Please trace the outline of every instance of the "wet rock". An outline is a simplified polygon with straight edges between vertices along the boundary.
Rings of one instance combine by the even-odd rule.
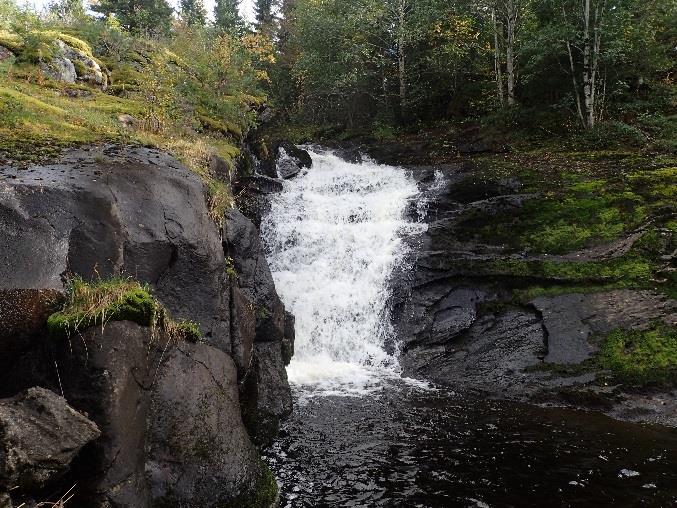
[[[282,357],[285,365],[289,365],[290,362],[294,354],[295,334],[295,316],[289,312],[285,311],[284,330],[284,336],[282,342]]]
[[[232,335],[231,340],[233,345],[232,352],[232,356],[242,376],[246,374],[251,365],[253,343],[256,335],[256,317],[254,313],[254,307],[237,286],[231,286],[232,320]]]
[[[548,351],[545,361],[551,363],[579,363],[591,357],[595,349],[588,341],[591,331],[588,325],[583,322],[593,316],[595,311],[583,305],[585,299],[584,295],[574,294],[557,296],[553,298],[538,298],[532,302],[535,307],[541,314],[543,318],[543,324],[547,332],[547,339]]]
[[[231,209],[225,215],[225,238],[224,251],[232,258],[238,278],[238,283],[242,292],[253,305],[256,318],[256,342],[280,342],[284,336],[284,307],[276,292],[274,282],[259,237],[257,229],[252,222],[236,209]]]
[[[243,384],[241,391],[245,400],[243,411],[243,418],[252,438],[256,444],[263,446],[269,445],[278,431],[280,420],[289,415],[292,409],[292,402],[291,393],[289,389],[282,351],[282,344],[278,342],[254,343],[253,366]]]
[[[98,438],[101,433],[94,423],[68,405],[65,399],[46,389],[34,387],[13,398],[0,400],[0,489],[19,487],[19,491],[29,493],[35,489],[41,489],[66,472],[71,462],[84,446]]]
[[[301,172],[301,169],[312,167],[312,159],[307,151],[299,148],[289,142],[283,141],[278,148],[278,155],[276,161],[276,167],[277,173],[281,178],[286,179],[292,178]]]
[[[222,352],[203,344],[182,344],[171,352],[158,373],[153,392],[148,444],[149,458],[146,468],[150,482],[153,505],[174,506],[222,506],[255,483],[261,473],[261,465],[256,452],[243,427],[239,412],[236,368],[232,360]]]

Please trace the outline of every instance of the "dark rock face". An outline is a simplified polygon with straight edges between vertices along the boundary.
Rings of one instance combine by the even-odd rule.
[[[107,147],[73,150],[53,164],[24,168],[0,167],[0,237],[0,314],[3,324],[0,336],[1,365],[11,367],[1,397],[38,384],[63,391],[68,403],[95,422],[103,435],[78,453],[66,477],[78,485],[78,506],[149,506],[163,502],[176,506],[212,506],[256,494],[255,489],[267,476],[242,420],[242,407],[247,409],[254,430],[260,414],[267,432],[277,428],[277,420],[289,412],[291,397],[284,369],[293,339],[293,325],[277,295],[255,226],[235,210],[229,212],[222,232],[209,217],[205,187],[198,177],[167,155],[152,149]],[[123,275],[151,284],[153,294],[175,319],[196,320],[204,336],[204,344],[178,344],[158,332],[127,322],[109,323],[103,328],[92,328],[64,343],[47,336],[44,326],[71,273],[87,279]],[[254,381],[257,399],[240,401],[238,390],[245,380]]]
[[[226,215],[225,230],[228,255],[232,258],[242,294],[249,303],[255,317],[255,329],[253,350],[251,358],[252,367],[244,379],[241,392],[243,402],[245,423],[255,441],[260,444],[268,443],[276,431],[280,420],[291,412],[291,394],[288,385],[285,367],[293,353],[294,327],[293,316],[286,311],[275,290],[274,283],[255,225],[237,210],[230,210]]]
[[[283,387],[287,385],[287,376],[282,351],[282,344],[278,342],[268,342],[254,344],[253,366],[243,384],[242,391],[245,404],[243,411],[243,416],[246,425],[257,444],[264,446],[271,444],[278,430],[280,420],[290,414],[292,410],[292,403],[291,392]]]
[[[3,182],[10,187],[0,203],[0,233],[8,240],[0,244],[0,273],[3,289],[63,289],[63,276],[69,273],[78,274],[86,278],[123,274],[151,284],[157,297],[176,317],[196,320],[212,344],[229,353],[229,295],[227,278],[223,266],[223,252],[218,231],[207,212],[204,187],[199,179],[167,155],[149,149],[119,149],[112,147],[99,151],[95,149],[73,151],[57,163],[45,166],[35,166],[25,170],[6,168],[2,170]],[[16,263],[20,259],[31,259],[32,263]]]
[[[84,446],[99,437],[100,431],[94,423],[68,405],[65,399],[46,389],[34,387],[29,389],[13,398],[0,400],[0,489],[4,490],[19,486],[23,490],[29,491],[43,489],[52,481],[65,474],[72,460]]]
[[[677,425],[674,415],[675,399],[660,393],[647,397],[625,392],[621,393],[595,383],[596,371],[579,367],[599,350],[597,339],[618,328],[642,330],[659,320],[673,327],[677,321],[677,302],[658,293],[646,290],[606,290],[583,294],[575,292],[539,297],[530,302],[518,303],[512,299],[513,290],[535,282],[543,286],[563,284],[557,277],[519,273],[497,276],[485,269],[488,263],[537,260],[536,256],[512,251],[509,246],[483,244],[467,233],[486,224],[487,218],[519,210],[532,195],[522,193],[520,183],[513,178],[489,181],[476,175],[471,163],[410,167],[427,200],[425,219],[429,229],[417,238],[409,239],[414,254],[412,271],[395,274],[392,317],[401,343],[401,363],[407,376],[422,377],[466,391],[478,391],[492,396],[539,402],[547,401],[600,409],[619,417]],[[567,262],[573,255],[547,256],[549,263]],[[412,216],[420,217],[421,209],[411,209]],[[610,256],[608,249],[599,251]]]
[[[150,478],[151,494],[154,505],[171,506],[218,506],[231,500],[256,482],[261,473],[257,454],[242,424],[239,411],[233,411],[233,407],[238,407],[238,393],[235,364],[227,355],[204,344],[184,344],[179,345],[170,353],[160,369],[153,390],[146,471]]]
[[[103,437],[86,450],[76,467],[76,471],[88,490],[85,497],[114,506],[149,505],[150,498],[144,470],[147,422],[149,417],[150,393],[155,369],[160,362],[162,352],[157,346],[165,346],[166,342],[156,345],[158,339],[151,336],[150,330],[130,322],[110,322],[103,329],[97,326],[86,331],[76,340],[63,341],[55,348],[66,398],[76,407],[88,413],[102,431]]]

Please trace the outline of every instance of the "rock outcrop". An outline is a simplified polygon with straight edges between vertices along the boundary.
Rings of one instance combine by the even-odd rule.
[[[410,210],[428,223],[428,231],[410,240],[413,254],[413,270],[398,274],[394,280],[393,317],[401,344],[401,363],[407,375],[426,378],[462,390],[526,401],[551,402],[601,409],[617,417],[676,425],[677,397],[663,390],[632,393],[596,382],[600,370],[590,363],[599,349],[600,340],[615,329],[645,330],[658,323],[673,327],[677,325],[677,302],[657,291],[632,289],[605,289],[606,279],[592,280],[567,278],[567,271],[558,270],[556,265],[589,261],[597,251],[560,255],[536,255],[512,250],[508,245],[478,240],[474,234],[495,217],[518,212],[533,195],[523,193],[520,182],[514,178],[486,178],[478,174],[472,162],[434,166],[415,166],[410,169],[424,191],[424,207]],[[543,296],[522,300],[514,298],[515,290],[535,286],[542,288]],[[598,249],[606,257],[623,255],[627,250]],[[575,284],[590,284],[590,291],[577,290]],[[556,286],[557,292],[548,294],[550,286]],[[574,286],[568,293],[562,285]]]
[[[66,473],[72,461],[83,447],[100,436],[100,431],[94,423],[68,405],[65,399],[48,390],[35,387],[27,390],[12,398],[0,400],[0,491],[18,488],[23,491],[38,492]]]
[[[0,349],[11,372],[0,396],[9,396],[36,385],[62,390],[68,403],[94,421],[103,435],[77,455],[67,476],[78,481],[78,505],[139,506],[213,506],[252,496],[270,477],[251,440],[261,442],[256,433],[260,419],[270,439],[279,419],[290,411],[291,397],[284,370],[294,327],[277,295],[254,225],[234,210],[228,213],[221,231],[208,214],[205,186],[199,178],[166,154],[150,149],[109,146],[71,150],[53,164],[0,168],[0,259],[0,315],[12,318],[0,331]],[[89,279],[124,276],[149,284],[154,297],[176,318],[196,321],[203,336],[201,344],[179,343],[155,330],[127,322],[111,322],[60,342],[46,334],[45,320],[58,304],[68,278],[74,274]],[[242,413],[246,413],[248,428],[242,423]]]

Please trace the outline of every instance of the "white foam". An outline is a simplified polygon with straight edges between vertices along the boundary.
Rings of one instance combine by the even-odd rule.
[[[404,170],[367,161],[357,164],[345,162],[331,153],[310,151],[313,162],[311,169],[284,183],[284,191],[272,197],[270,211],[262,222],[262,231],[276,288],[286,308],[296,316],[295,356],[287,370],[291,384],[308,387],[318,393],[364,394],[377,389],[381,378],[400,375],[396,357],[386,351],[384,344],[392,335],[388,305],[388,280],[394,269],[405,261],[406,249],[403,236],[421,231],[425,226],[405,219],[408,203],[419,195],[416,184]]]

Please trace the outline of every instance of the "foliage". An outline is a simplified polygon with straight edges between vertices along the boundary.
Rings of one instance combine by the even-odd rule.
[[[286,0],[282,6],[283,19],[280,24],[278,65],[268,73],[275,76],[271,90],[287,122],[322,125],[336,123],[348,130],[368,129],[375,122],[419,127],[441,121],[454,121],[457,125],[480,119],[487,131],[499,131],[504,137],[537,141],[569,137],[582,148],[603,149],[615,146],[644,146],[650,142],[655,149],[676,150],[674,124],[661,119],[675,115],[675,89],[674,28],[677,17],[677,4],[660,0],[621,0],[612,4],[591,0],[599,16],[594,22],[596,80],[594,84],[596,128],[578,136],[582,124],[577,111],[577,102],[583,107],[584,50],[585,34],[580,21],[581,6],[572,0],[469,1],[465,0],[361,0]],[[503,106],[497,95],[497,69],[506,81],[506,22],[510,8],[515,10],[518,25],[514,43],[516,105]],[[495,68],[493,47],[497,40],[501,51]]]
[[[47,323],[48,330],[53,337],[66,338],[93,326],[104,326],[111,321],[131,321],[143,326],[151,327],[154,333],[160,331],[173,340],[184,340],[197,343],[203,336],[197,323],[189,320],[175,321],[163,307],[152,297],[150,287],[129,278],[115,277],[104,279],[99,278],[90,282],[76,276],[69,280],[66,290],[66,299],[62,309],[49,316]]]
[[[197,26],[204,27],[206,23],[206,10],[202,1],[203,0],[181,0],[180,5],[180,12],[181,18],[188,26],[193,27]]]
[[[107,16],[113,14],[119,22],[122,27],[135,34],[141,34],[149,36],[166,35],[170,31],[173,10],[166,0],[101,0],[99,3],[92,6],[93,10]]]
[[[599,360],[602,367],[611,370],[614,376],[620,381],[627,383],[643,385],[654,384],[677,385],[677,329],[664,324],[658,324],[647,330],[630,330],[618,329],[613,331],[604,339],[601,349]]]
[[[66,301],[62,310],[51,315],[48,320],[47,327],[51,334],[56,337],[66,337],[93,326],[99,325],[103,326],[109,321],[129,320],[144,326],[151,326],[155,321],[158,310],[157,304],[151,296],[149,288],[133,280],[123,278],[101,279],[89,284],[81,278],[75,277],[68,282]]]

